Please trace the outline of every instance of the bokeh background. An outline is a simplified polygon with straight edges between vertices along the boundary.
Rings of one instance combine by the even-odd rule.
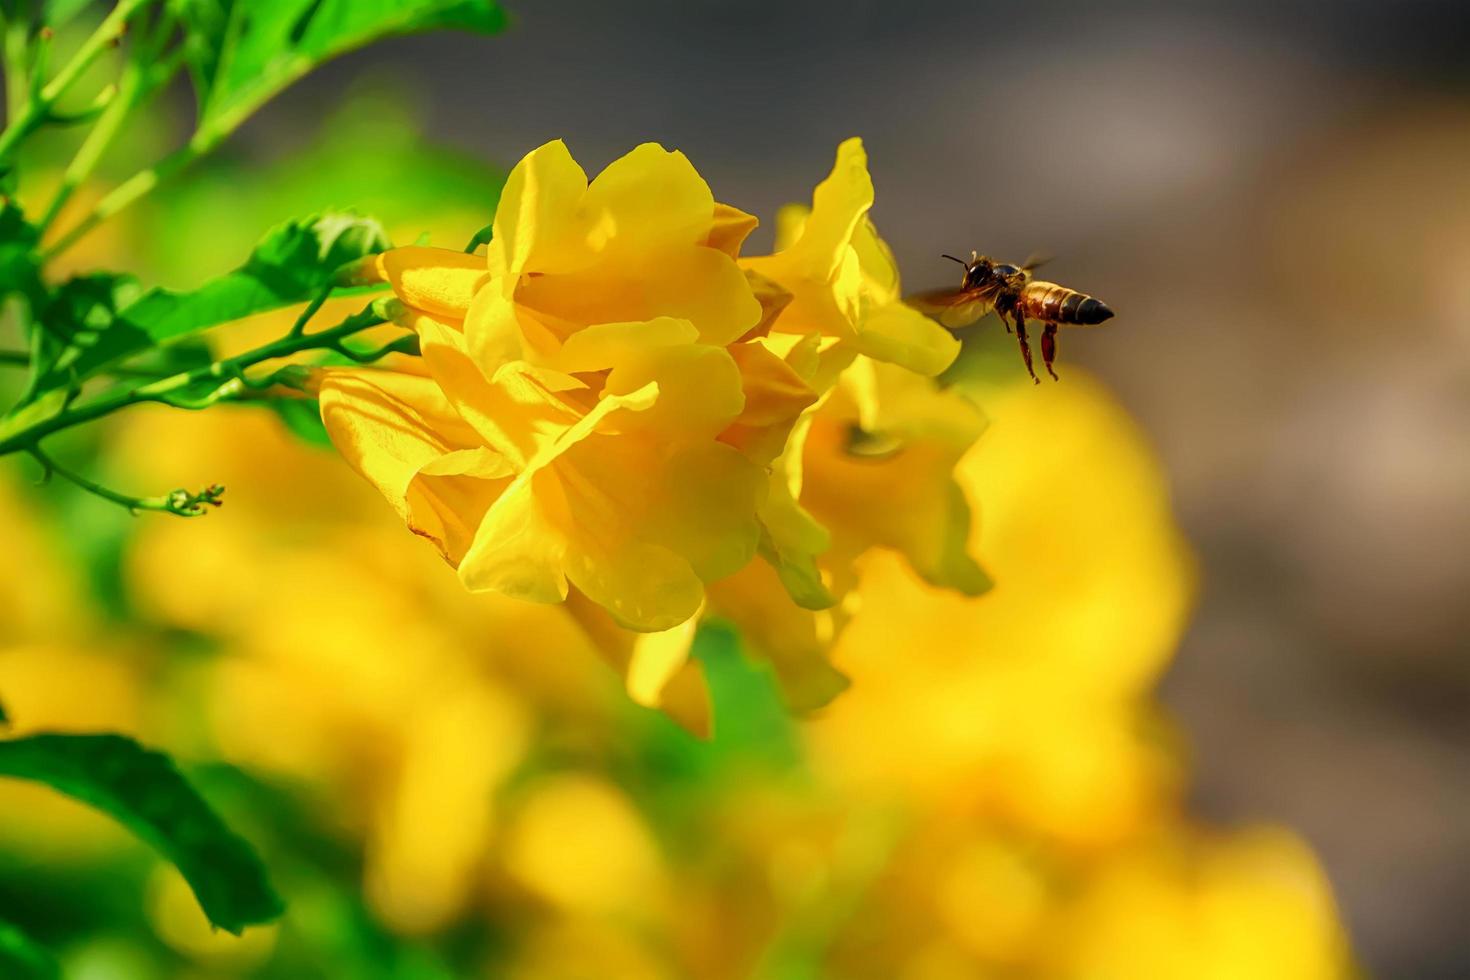
[[[1322,855],[1364,958],[1386,977],[1462,976],[1470,970],[1463,916],[1470,889],[1470,455],[1470,8],[1455,2],[986,2],[547,2],[525,6],[515,41],[488,49],[457,37],[413,39],[335,68],[276,117],[308,125],[307,99],[326,100],[369,61],[390,66],[425,93],[430,133],[501,160],[563,134],[591,168],[645,137],[685,149],[725,197],[765,214],[803,190],[793,174],[822,175],[839,138],[865,136],[879,193],[874,214],[913,288],[947,284],[954,271],[937,253],[1055,254],[1046,275],[1105,297],[1121,314],[1107,329],[1062,337],[1062,362],[1096,369],[1142,422],[1170,472],[1177,514],[1202,563],[1202,601],[1163,689],[1193,746],[1197,806],[1216,818],[1279,817],[1301,831]],[[253,135],[277,138],[268,119]]]
[[[184,283],[231,265],[267,223],[328,202],[390,210],[385,220],[458,238],[493,201],[493,174],[544,140],[563,136],[590,172],[646,138],[686,151],[722,198],[766,217],[824,176],[840,138],[863,135],[879,193],[874,215],[913,289],[949,283],[955,271],[938,253],[1055,254],[1046,275],[1104,297],[1120,314],[1106,329],[1062,335],[1060,370],[1087,368],[1116,392],[1162,460],[1176,517],[1198,558],[1199,603],[1160,690],[1187,754],[1193,812],[1223,826],[1264,820],[1289,825],[1318,853],[1365,971],[1379,977],[1451,978],[1469,973],[1470,814],[1470,452],[1470,9],[1448,2],[1123,3],[623,2],[548,0],[518,5],[516,27],[498,40],[440,35],[394,41],[342,59],[283,96],[243,130],[220,163],[138,213],[117,241],[94,241],[95,257],[125,254],[152,277]],[[89,557],[118,580],[96,594],[129,596],[168,628],[207,635],[287,601],[271,592],[234,609],[181,607],[173,570]],[[598,813],[608,834],[639,837],[620,796],[595,781],[547,789],[545,808]],[[323,508],[300,503],[312,480],[282,472],[260,509],[318,523]],[[226,430],[203,437],[136,429],[137,447],[179,446],[178,483]],[[320,745],[321,755],[269,762],[275,772],[357,771]],[[658,771],[674,736],[636,760],[600,760],[608,772]],[[521,842],[531,881],[557,879],[533,840]],[[612,877],[636,882],[648,863],[636,839]],[[1030,502],[1045,511],[1071,490],[1062,470]],[[602,721],[548,750],[582,758]],[[483,784],[498,784],[520,751],[484,762]],[[74,514],[91,515],[125,556],[116,522],[80,502]],[[166,120],[135,137],[140,151],[172,139]],[[781,755],[784,743],[756,738],[739,751]],[[362,562],[396,565],[388,538]],[[492,714],[527,739],[515,708]],[[401,643],[418,651],[443,641],[409,635]],[[750,728],[780,727],[757,708]],[[191,525],[156,533],[225,534]]]

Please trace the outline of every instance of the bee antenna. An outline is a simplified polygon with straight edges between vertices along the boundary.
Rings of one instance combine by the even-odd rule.
[[[941,255],[943,258],[947,258],[960,264],[968,269],[970,264],[961,259],[946,253]]]

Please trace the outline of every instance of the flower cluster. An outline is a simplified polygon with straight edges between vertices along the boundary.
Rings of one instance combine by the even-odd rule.
[[[951,471],[982,427],[978,410],[930,380],[950,366],[960,347],[950,333],[902,303],[896,264],[867,216],[875,197],[861,142],[842,143],[832,174],[816,188],[810,209],[787,210],[773,255],[741,258],[740,248],[757,219],[718,201],[684,155],[645,143],[589,180],[559,140],[531,152],[509,175],[483,255],[415,245],[381,254],[374,270],[401,302],[397,323],[417,333],[422,359],[390,368],[326,369],[317,380],[323,420],[340,451],[453,566],[466,588],[541,602],[569,602],[630,672],[629,688],[640,701],[659,704],[664,686],[681,670],[696,617],[704,607],[770,635],[760,647],[777,665],[795,704],[819,704],[841,687],[824,654],[843,618],[853,561],[872,546],[898,549],[931,581],[974,593],[986,580],[964,549],[968,509]]]
[[[496,938],[479,971],[498,976],[750,976],[788,958],[813,976],[854,976],[1343,980],[1355,974],[1330,887],[1309,848],[1283,829],[1202,827],[1182,806],[1186,762],[1150,691],[1181,632],[1191,599],[1190,557],[1170,516],[1162,474],[1136,429],[1100,386],[1074,371],[1063,386],[980,389],[992,427],[951,473],[958,486],[985,503],[985,521],[967,532],[998,585],[976,599],[931,584],[947,567],[888,520],[843,521],[841,502],[867,500],[855,466],[897,466],[907,455],[943,457],[944,414],[909,414],[881,376],[849,372],[810,423],[802,501],[832,532],[830,555],[847,555],[864,536],[890,545],[852,566],[832,656],[853,687],[817,718],[792,725],[777,715],[734,716],[712,742],[698,742],[629,708],[597,657],[607,623],[581,609],[465,592],[429,549],[411,548],[372,488],[259,413],[141,411],[130,415],[110,461],[132,480],[175,481],[203,463],[241,493],[209,521],[132,523],[122,569],[132,621],[107,621],[43,559],[24,580],[0,580],[0,668],[14,731],[119,729],[172,749],[223,758],[309,815],[309,828],[276,844],[293,862],[293,893],[308,912],[329,893],[319,851],[357,855],[336,902],[361,899],[373,922],[415,949],[486,930]],[[214,933],[173,877],[153,873],[147,926],[184,964],[157,976],[296,974],[299,958],[347,955],[324,912],[293,930]],[[116,878],[130,839],[97,815],[22,783],[4,784],[0,852],[37,855]],[[750,643],[777,653],[790,692],[822,678],[791,651],[819,643],[818,614],[797,609],[769,622],[736,598],[778,594],[773,567],[757,561],[774,587],[746,571],[710,589],[710,604],[741,620]],[[45,558],[48,520],[0,479],[0,509],[25,557]],[[903,450],[868,439],[851,448],[854,418],[910,436]],[[687,722],[699,703],[674,680],[661,706]],[[865,377],[886,395],[887,425],[861,414]],[[765,738],[787,739],[788,761],[757,749]],[[1068,475],[1087,492],[1056,494]],[[240,804],[277,798],[256,788]]]

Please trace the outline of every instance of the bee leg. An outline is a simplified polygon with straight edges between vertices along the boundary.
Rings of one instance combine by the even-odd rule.
[[[1012,328],[1010,322],[1008,321],[1003,313],[997,313],[998,317],[1004,325],[1008,335],[1012,334]]]
[[[1016,333],[1025,365],[1029,375],[1035,384],[1039,384],[1039,380],[1035,375],[1032,363],[1032,357],[1026,331],[1024,315],[1017,309],[1015,313],[1016,321]]]
[[[1041,342],[1043,362],[1048,373],[1053,380],[1059,380],[1053,368],[1056,350],[1056,338],[1057,324],[1049,322],[1045,324]]]

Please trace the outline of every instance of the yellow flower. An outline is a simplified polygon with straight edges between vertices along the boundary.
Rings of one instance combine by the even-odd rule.
[[[766,491],[765,468],[797,416],[815,397],[776,355],[737,343],[761,325],[766,313],[732,256],[755,219],[718,203],[685,157],[646,143],[614,163],[590,184],[559,140],[533,151],[511,173],[496,213],[493,240],[484,257],[416,246],[384,254],[378,267],[407,309],[401,321],[419,333],[423,364],[398,370],[331,370],[321,380],[322,417],[342,454],[391,501],[415,532],[435,542],[469,588],[543,602],[561,602],[574,587],[634,631],[661,631],[690,619],[703,601],[704,584],[731,574],[751,560],[761,530],[755,513]]]
[[[925,377],[939,374],[954,361],[960,345],[947,330],[903,304],[897,264],[867,215],[875,197],[860,139],[842,142],[831,174],[815,189],[811,208],[791,204],[777,216],[776,254],[741,260],[759,291],[790,294],[770,323],[769,347],[783,355],[796,375],[827,399],[800,419],[773,471],[768,496],[760,509],[763,553],[798,606],[815,611],[834,607],[853,583],[849,563],[870,546],[888,546],[903,550],[927,580],[973,594],[985,588],[985,577],[964,550],[969,507],[950,477],[954,464],[983,428],[983,416],[962,397],[942,393]],[[756,580],[770,577],[747,568],[737,586],[747,607],[756,599],[769,615],[792,617]],[[816,633],[830,637],[841,624],[836,621],[815,623]],[[812,633],[800,628],[786,637]]]
[[[844,371],[819,408],[807,415],[780,463],[762,517],[766,521],[765,562],[755,563],[710,587],[710,609],[736,622],[755,651],[772,661],[790,706],[800,711],[824,705],[847,685],[830,663],[827,655],[855,608],[858,561],[873,549],[897,551],[927,583],[972,596],[984,591],[990,581],[970,553],[970,502],[953,474],[958,463],[984,429],[985,419],[969,398],[910,371],[860,356]]]
[[[867,215],[875,199],[862,140],[853,137],[840,144],[832,173],[815,189],[809,214],[787,209],[778,225],[781,236],[774,255],[742,259],[741,266],[792,295],[771,326],[772,333],[809,338],[801,356],[810,357],[820,349],[826,362],[816,387],[824,391],[823,381],[831,381],[846,359],[858,353],[932,377],[947,369],[959,352],[959,343],[948,331],[902,302],[897,264]]]

